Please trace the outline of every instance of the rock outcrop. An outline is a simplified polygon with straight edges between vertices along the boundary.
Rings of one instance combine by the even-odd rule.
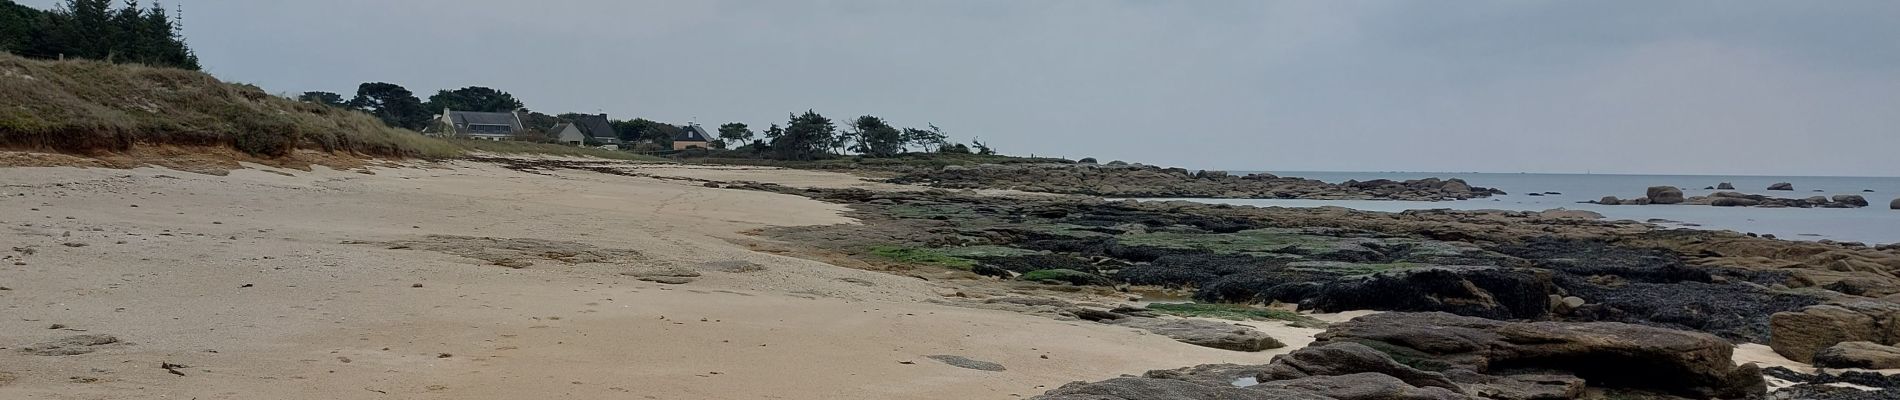
[[[1890,209],[1895,210],[1900,210],[1900,198],[1897,198],[1890,202]]]
[[[1894,369],[1900,369],[1900,348],[1864,341],[1853,341],[1840,343],[1817,352],[1812,360],[1816,367],[1832,368]]]
[[[1606,196],[1594,204],[1615,205],[1679,204],[1727,207],[1801,208],[1853,208],[1864,207],[1869,204],[1861,195],[1837,195],[1832,198],[1821,196],[1814,196],[1803,199],[1791,199],[1733,192],[1716,192],[1706,196],[1691,197],[1679,200],[1675,197],[1681,195],[1680,191],[1669,192],[1670,187],[1651,187],[1648,196],[1636,199],[1620,200],[1613,196]]]
[[[1285,344],[1260,331],[1248,327],[1226,323],[1202,320],[1130,317],[1111,320],[1099,321],[1104,323],[1146,330],[1158,334],[1186,343],[1201,346],[1235,351],[1254,352],[1285,347]]]
[[[1869,203],[1863,196],[1857,195],[1835,195],[1830,199],[1835,203],[1845,204],[1852,207],[1865,207],[1869,205]]]
[[[1893,345],[1900,342],[1900,304],[1876,300],[1858,300],[1811,306],[1798,311],[1774,313],[1770,318],[1771,339],[1768,345],[1779,354],[1792,360],[1804,362],[1814,362],[1818,352],[1845,342],[1866,342],[1883,345]]]
[[[1785,191],[1790,191],[1794,190],[1792,183],[1782,182],[1773,184],[1767,187],[1766,190]]]
[[[1651,204],[1678,204],[1684,202],[1684,194],[1680,189],[1672,186],[1655,186],[1647,189],[1646,197]]]
[[[1053,164],[988,164],[972,166],[948,166],[936,169],[919,169],[905,172],[890,181],[896,183],[917,184],[956,189],[1011,189],[1023,191],[1133,198],[1229,198],[1425,200],[1430,201],[1479,198],[1504,193],[1495,189],[1474,187],[1459,179],[1442,179],[1349,181],[1335,184],[1314,180],[1278,176],[1262,173],[1238,176],[1222,171],[1192,171],[1185,169],[1135,165]]]
[[[1735,190],[1735,187],[1731,183],[1727,182],[1723,182],[1714,187],[1717,190]]]
[[[1407,311],[1443,311],[1457,314],[1501,319],[1535,318],[1546,314],[1551,307],[1550,296],[1556,290],[1547,271],[1527,270],[1493,267],[1444,266],[1407,269],[1376,274],[1360,278],[1327,283],[1320,287],[1314,295],[1301,303],[1301,308],[1324,312],[1334,312],[1365,309]]]
[[[1759,398],[1767,389],[1761,372],[1754,364],[1735,366],[1730,343],[1712,335],[1618,323],[1506,322],[1441,313],[1385,313],[1332,325],[1312,346],[1278,357],[1266,366],[1212,365],[1147,373],[1143,378],[1118,378],[1096,383],[1073,382],[1036,399],[1050,400],[1101,399],[1479,399],[1575,399],[1593,393],[1610,398],[1676,396],[1695,398]]]

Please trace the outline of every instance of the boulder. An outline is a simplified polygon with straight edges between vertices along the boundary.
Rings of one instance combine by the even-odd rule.
[[[1672,186],[1655,186],[1649,188],[1645,197],[1649,200],[1651,204],[1681,204],[1684,200],[1684,194],[1680,189]]]
[[[1869,203],[1863,196],[1857,195],[1835,195],[1831,198],[1833,202],[1843,204],[1854,207],[1864,207],[1869,205]]]
[[[1900,210],[1900,198],[1897,198],[1891,202],[1890,203],[1890,209],[1896,210]]]
[[[1362,344],[1349,342],[1338,342],[1319,346],[1312,346],[1275,358],[1273,363],[1257,375],[1257,381],[1262,382],[1304,378],[1315,376],[1332,376],[1365,373],[1376,373],[1395,378],[1410,386],[1443,388],[1461,394],[1463,389],[1442,374],[1420,370],[1400,363],[1387,354]]]
[[[1710,203],[1710,205],[1720,207],[1751,207],[1760,204],[1760,202],[1755,200],[1746,198],[1724,197],[1715,197]]]
[[[1391,376],[1375,373],[1358,373],[1354,374],[1331,376],[1317,376],[1261,383],[1253,389],[1271,390],[1276,389],[1314,394],[1337,400],[1465,400],[1474,398],[1440,387],[1417,387]]]
[[[1816,352],[1842,342],[1875,340],[1873,321],[1870,317],[1833,305],[1819,305],[1796,311],[1776,313],[1769,318],[1772,335],[1769,345],[1776,353],[1795,361],[1811,363]]]
[[[1614,196],[1604,196],[1596,203],[1607,205],[1619,205],[1622,203],[1620,199]]]
[[[1285,344],[1264,333],[1246,326],[1205,320],[1156,318],[1124,318],[1112,320],[1099,321],[1103,323],[1140,329],[1165,336],[1185,343],[1220,349],[1248,352],[1254,352],[1285,347]]]
[[[1440,188],[1445,191],[1455,193],[1462,193],[1471,192],[1472,188],[1466,182],[1461,179],[1454,178],[1446,181],[1444,183]]]
[[[1818,367],[1833,368],[1900,369],[1900,348],[1864,341],[1841,342],[1818,352],[1813,357],[1813,364]]]
[[[1219,364],[1150,372],[1142,377],[1122,377],[1094,383],[1071,383],[1034,399],[1048,400],[1123,400],[1146,399],[1193,400],[1244,399],[1578,399],[1597,393],[1646,393],[1662,398],[1760,398],[1767,393],[1762,371],[1753,364],[1733,365],[1731,343],[1711,335],[1618,323],[1508,322],[1438,313],[1382,313],[1333,324],[1312,346],[1275,358],[1272,364],[1261,366]],[[1244,374],[1257,371],[1251,380]]]
[[[1725,340],[1709,334],[1611,322],[1570,323],[1558,322],[1506,322],[1441,313],[1383,313],[1334,324],[1327,331],[1316,336],[1316,345],[1340,342],[1356,342],[1380,349],[1407,365],[1440,372],[1464,384],[1458,377],[1491,372],[1493,368],[1573,375],[1598,388],[1621,388],[1654,391],[1695,398],[1745,398],[1762,395],[1767,387],[1758,368],[1751,364],[1736,367],[1732,361],[1732,345]]]
[[[1735,187],[1731,183],[1727,182],[1723,182],[1714,187],[1718,190],[1735,190]]]
[[[1792,183],[1782,182],[1770,185],[1766,190],[1786,191],[1790,191],[1794,190]]]
[[[1073,382],[1033,398],[1037,400],[1256,400],[1330,400],[1330,397],[1282,389],[1242,388],[1231,385],[1208,385],[1184,380],[1128,377],[1121,377],[1098,382]]]

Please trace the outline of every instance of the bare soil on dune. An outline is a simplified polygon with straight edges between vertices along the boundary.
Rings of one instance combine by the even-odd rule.
[[[1034,395],[1071,381],[1101,379],[1129,372],[1217,362],[1263,363],[1279,352],[1244,353],[1200,347],[1124,327],[935,303],[959,289],[937,281],[852,269],[751,250],[774,244],[742,232],[785,226],[852,224],[841,205],[762,191],[710,188],[688,178],[758,181],[817,187],[879,187],[848,175],[775,169],[640,165],[645,177],[572,170],[518,171],[487,163],[449,162],[297,170],[249,164],[222,177],[163,168],[0,167],[0,308],[0,399],[272,399],[759,398],[806,399],[1009,398]],[[932,356],[952,356],[1001,365],[1002,371],[959,368]],[[1315,330],[1272,330],[1295,347]]]

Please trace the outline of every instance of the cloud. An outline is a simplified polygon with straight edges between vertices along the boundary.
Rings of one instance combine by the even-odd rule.
[[[672,121],[780,123],[789,112],[815,109],[839,120],[871,113],[911,127],[935,122],[963,140],[977,135],[1007,152],[1127,160],[1192,167],[1240,169],[1707,173],[1892,175],[1900,160],[1890,156],[1900,124],[1900,42],[1880,39],[1899,35],[1900,3],[1879,1],[1461,2],[1212,1],[1178,2],[1066,0],[884,1],[336,0],[172,0],[185,6],[187,33],[211,72],[285,93],[319,89],[346,93],[364,81],[393,81],[422,93],[477,84],[511,91],[536,110],[589,112]]]

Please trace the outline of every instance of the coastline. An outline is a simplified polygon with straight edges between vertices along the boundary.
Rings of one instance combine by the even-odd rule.
[[[1257,208],[1174,202],[1128,202],[1003,190],[954,191],[884,183],[832,172],[736,166],[703,166],[542,157],[523,162],[497,160],[379,165],[358,171],[284,170],[255,165],[218,177],[161,169],[5,168],[12,198],[9,238],[35,250],[6,260],[27,263],[2,276],[6,298],[36,324],[0,330],[17,347],[74,334],[113,334],[119,341],[72,356],[0,355],[10,378],[0,393],[35,398],[78,392],[105,398],[138,398],[151,393],[208,398],[245,394],[318,399],[338,388],[421,398],[508,398],[548,393],[607,398],[635,391],[666,397],[910,398],[1035,396],[1068,382],[1207,364],[1270,364],[1328,329],[1292,327],[1288,321],[1239,322],[1286,345],[1257,353],[1211,348],[1153,330],[1095,320],[1228,322],[1156,314],[1117,287],[1033,282],[1014,270],[998,277],[864,252],[872,242],[948,249],[1022,245],[1026,233],[1011,218],[1061,219],[1072,225],[1098,215],[1122,215],[1149,225],[1147,232],[1197,243],[1261,224],[1295,230],[1262,239],[1350,243],[1372,249],[1455,247],[1514,256],[1433,255],[1329,264],[1343,275],[1313,281],[1325,286],[1354,282],[1364,261],[1399,267],[1386,273],[1434,270],[1418,264],[1560,259],[1572,250],[1614,255],[1618,246],[1653,247],[1688,256],[1687,268],[1720,270],[1724,281],[1788,274],[1807,287],[1724,286],[1739,293],[1813,293],[1823,287],[1895,288],[1877,272],[1893,270],[1888,258],[1864,258],[1863,273],[1801,267],[1827,251],[1876,256],[1880,251],[1716,233],[1684,233],[1566,213],[1375,212]],[[1550,234],[1612,246],[1508,251],[1508,243]],[[1761,342],[1766,331],[1749,323],[1701,327],[1738,340]],[[1005,371],[969,370],[933,360],[939,354],[1004,365]],[[1392,307],[1337,298],[1308,313]],[[1279,249],[1260,252],[1345,261],[1329,243],[1324,251]],[[1606,287],[1581,307],[1619,307],[1615,289]],[[951,245],[934,238],[949,232],[989,241]],[[194,314],[205,302],[242,304],[207,315]],[[1555,320],[1597,319],[1547,305]],[[1109,253],[1092,268],[1130,268]],[[145,364],[185,364],[184,378]],[[536,256],[548,245],[581,258]],[[1593,272],[1642,280],[1635,270]],[[1783,310],[1840,299],[1815,297]],[[1000,266],[1009,258],[965,257]],[[812,363],[855,367],[811,369]],[[1348,320],[1316,314],[1332,325]]]

